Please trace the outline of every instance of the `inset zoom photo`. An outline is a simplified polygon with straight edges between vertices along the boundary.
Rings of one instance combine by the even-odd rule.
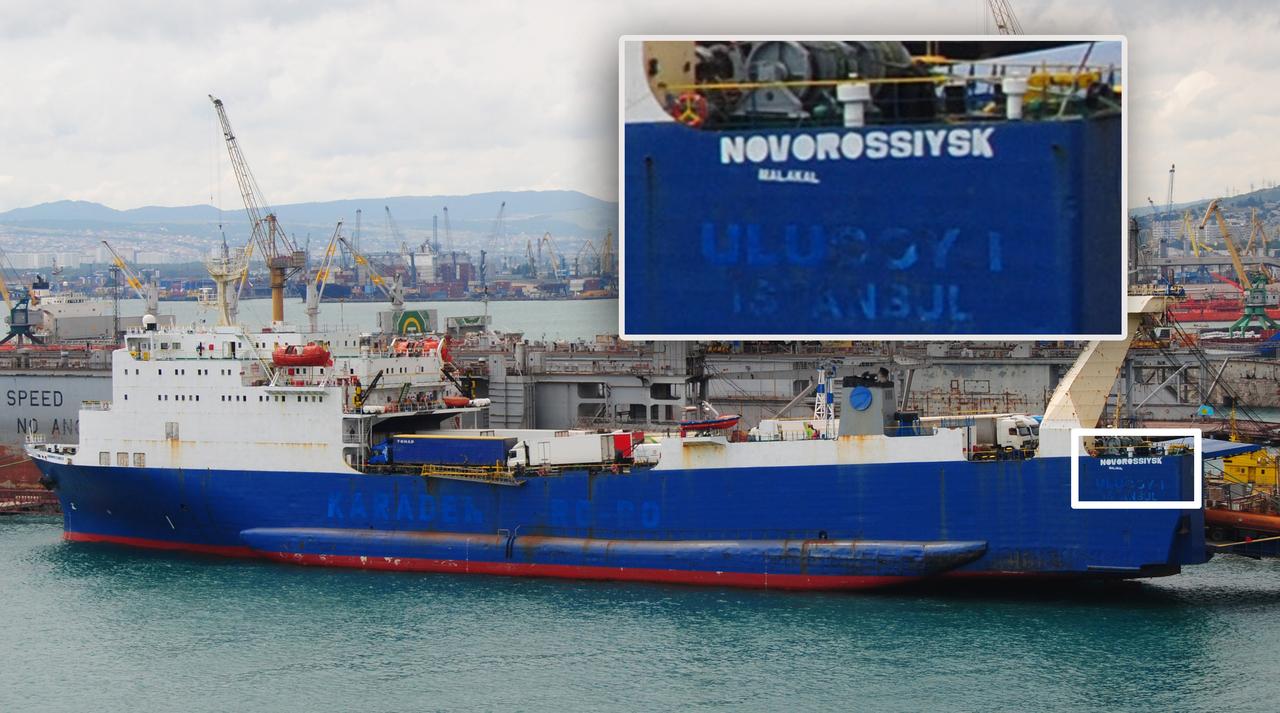
[[[621,44],[621,332],[629,339],[934,339],[1118,339],[1123,333],[1126,258],[1124,38],[973,38],[899,41],[885,38],[725,39],[623,37]]]

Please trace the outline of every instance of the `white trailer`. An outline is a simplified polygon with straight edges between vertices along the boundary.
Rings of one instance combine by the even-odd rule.
[[[508,465],[512,467],[528,467],[557,466],[612,463],[615,459],[615,433],[592,433],[558,436],[537,436],[520,440],[509,452]]]
[[[921,424],[928,427],[960,429],[966,433],[966,449],[971,453],[1019,453],[1030,456],[1039,446],[1039,423],[1028,414],[1001,414],[982,414],[934,417],[925,417],[920,419]]]

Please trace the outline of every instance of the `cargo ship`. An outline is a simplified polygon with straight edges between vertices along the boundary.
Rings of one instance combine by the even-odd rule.
[[[132,331],[112,359],[112,401],[84,404],[77,440],[28,444],[27,451],[62,504],[66,539],[267,559],[302,565],[809,589],[856,589],[942,578],[983,577],[1123,578],[1168,575],[1206,559],[1202,509],[1072,509],[1070,428],[1095,422],[1128,348],[1128,342],[1092,342],[1060,384],[1041,421],[1001,416],[982,428],[969,416],[929,423],[895,408],[894,385],[884,374],[829,374],[811,419],[763,421],[747,434],[691,428],[681,435],[655,439],[636,433],[483,428],[486,399],[465,398],[436,345],[401,349],[391,336],[338,334],[325,341],[333,360],[307,367],[275,364],[272,355],[317,339],[280,326],[258,334],[227,326],[206,330],[163,330]],[[1191,497],[1192,455],[1172,451],[1155,458],[1081,459],[1081,489],[1102,499],[1137,500],[1159,491],[1178,501]],[[1159,311],[1158,298],[1143,297],[1136,311]]]
[[[1083,65],[1081,60],[1120,50],[1118,42],[1080,43],[1071,68],[1059,71],[1015,54],[1022,45],[1013,42],[972,64],[911,55],[904,43],[887,41],[624,41],[622,47],[624,82],[621,172],[624,220],[621,331],[625,338],[803,339],[846,336],[999,339],[1009,335],[1121,336],[1123,330],[1122,99],[1118,66]],[[1036,309],[1008,309],[1034,299]]]

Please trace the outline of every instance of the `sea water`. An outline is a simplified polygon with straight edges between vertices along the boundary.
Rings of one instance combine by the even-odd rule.
[[[801,593],[465,575],[366,572],[135,550],[109,545],[63,542],[58,517],[0,517],[0,711],[182,711],[665,710],[1268,711],[1280,708],[1280,563],[1221,557],[1177,576],[1115,586],[906,590],[881,593]]]

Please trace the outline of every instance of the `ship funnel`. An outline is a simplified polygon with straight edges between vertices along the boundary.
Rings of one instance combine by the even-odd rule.
[[[896,405],[895,388],[886,370],[881,369],[879,374],[864,373],[857,376],[844,376],[842,386],[839,431],[840,436],[883,435],[887,425],[893,422]]]

